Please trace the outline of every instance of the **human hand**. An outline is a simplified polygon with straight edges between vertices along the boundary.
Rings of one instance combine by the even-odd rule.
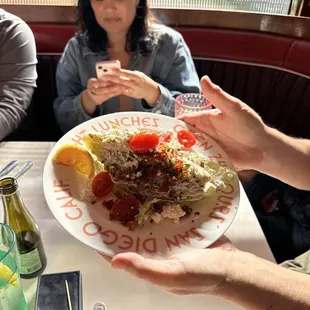
[[[225,92],[219,87],[212,83],[206,75],[201,81],[203,95],[217,108],[210,110],[197,113],[182,115],[180,119],[194,126],[198,129],[204,132],[220,144],[231,159],[233,163],[238,170],[253,169],[258,170],[262,164],[265,156],[264,151],[264,146],[268,139],[268,128],[263,122],[260,116],[250,107],[241,101]]]
[[[99,105],[113,97],[118,96],[122,94],[122,90],[118,85],[114,84],[109,81],[104,81],[100,79],[92,78],[88,80],[87,89],[83,92],[82,97],[82,104],[86,112],[91,115],[95,110],[97,105]]]
[[[113,97],[120,95],[122,91],[119,86],[115,84],[110,81],[105,81],[101,79],[92,78],[88,80],[87,91],[89,96],[93,102],[97,105],[99,105]]]
[[[129,97],[137,99],[144,99],[151,106],[155,105],[161,93],[158,84],[149,77],[142,72],[138,71],[132,71],[120,69],[114,69],[112,74],[108,74],[103,77],[103,81],[108,82],[108,81],[115,84],[119,85],[123,95],[129,96]]]
[[[129,253],[119,254],[113,257],[111,261],[112,267],[118,269],[126,271],[136,277],[156,285],[163,287],[172,293],[185,295],[190,294],[216,294],[226,280],[228,265],[232,259],[236,250],[227,237],[224,236],[207,249],[195,250],[171,256],[166,260],[157,260],[147,259],[135,253]]]

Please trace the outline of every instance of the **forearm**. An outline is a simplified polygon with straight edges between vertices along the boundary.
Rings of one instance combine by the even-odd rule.
[[[21,81],[19,84],[8,81],[0,84],[0,140],[4,139],[7,136],[12,133],[18,128],[22,121],[27,115],[27,110],[31,103],[32,96],[34,91],[34,87],[27,85]]]
[[[264,149],[264,160],[259,170],[262,172],[277,178],[286,183],[303,190],[310,190],[310,180],[309,176],[310,166],[310,140],[292,138],[287,136],[272,128],[268,128],[268,134],[269,138]]]
[[[234,258],[230,265],[228,272],[228,277],[226,282],[219,290],[216,296],[229,300],[245,309],[258,310],[265,310],[269,309],[276,310],[291,309],[302,310],[310,309],[310,277],[306,275],[291,271],[282,267],[244,252],[236,251]]]
[[[14,120],[10,121],[6,118],[2,116],[0,116],[0,141],[4,139],[4,138],[10,134],[18,127],[19,123],[19,121]]]

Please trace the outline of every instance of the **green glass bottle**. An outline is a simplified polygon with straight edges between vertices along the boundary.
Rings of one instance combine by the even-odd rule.
[[[11,177],[5,177],[0,180],[0,193],[4,209],[4,222],[12,228],[16,235],[17,245],[20,256],[20,274],[22,278],[27,279],[34,278],[42,274],[45,269],[47,262],[47,260],[40,232],[36,222],[25,206],[19,191],[17,180]]]

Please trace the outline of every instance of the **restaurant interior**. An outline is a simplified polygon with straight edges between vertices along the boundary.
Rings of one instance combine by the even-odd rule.
[[[178,31],[183,37],[190,50],[199,77],[207,76],[225,91],[246,103],[258,113],[266,124],[292,137],[310,139],[310,61],[310,2],[300,0],[150,0],[152,12],[160,22]],[[206,300],[200,297],[171,296],[157,288],[152,288],[112,270],[107,262],[95,251],[76,240],[64,230],[51,214],[46,204],[42,184],[43,169],[46,159],[54,145],[63,135],[54,115],[53,103],[57,97],[56,76],[56,69],[67,43],[77,32],[75,0],[0,0],[0,8],[19,17],[27,23],[34,34],[37,52],[37,85],[27,115],[16,131],[10,134],[0,142],[0,168],[16,158],[19,162],[33,161],[34,166],[20,178],[20,189],[26,205],[39,224],[46,249],[48,261],[46,272],[51,273],[81,270],[83,282],[83,301],[79,301],[86,310],[122,309],[172,309],[205,309]],[[281,263],[298,255],[292,241],[287,242],[285,238],[294,238],[293,220],[288,234],[277,220],[277,214],[263,214],[255,208],[255,202],[241,190],[242,208],[238,211],[237,220],[227,234],[237,246],[242,249],[274,262]],[[22,280],[29,309],[35,309],[37,284],[34,280]],[[240,309],[225,302],[210,297],[207,302],[209,309]],[[256,171],[244,171],[238,175],[244,186],[249,178]],[[266,193],[273,191],[274,183],[266,184]],[[117,293],[128,290],[121,299]],[[292,245],[290,249],[284,249],[288,242]],[[278,238],[270,237],[274,233]]]

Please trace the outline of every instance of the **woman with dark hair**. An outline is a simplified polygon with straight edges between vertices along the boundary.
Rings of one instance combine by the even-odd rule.
[[[174,105],[176,96],[183,93],[200,93],[199,79],[189,50],[181,35],[169,27],[156,23],[150,12],[147,0],[79,0],[77,9],[78,15],[79,33],[69,41],[58,66],[56,75],[58,96],[54,103],[54,108],[57,121],[63,132],[66,132],[77,125],[96,116],[121,111],[151,111],[172,116],[174,115]],[[96,75],[96,63],[109,60],[119,60],[122,69],[116,69],[110,74],[98,79]]]

